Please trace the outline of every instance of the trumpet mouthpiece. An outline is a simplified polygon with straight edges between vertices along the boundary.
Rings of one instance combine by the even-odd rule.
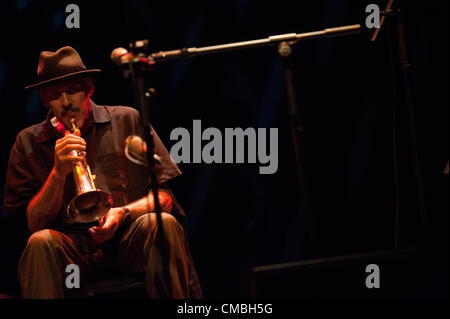
[[[74,133],[77,128],[76,124],[76,120],[75,118],[71,118],[69,121],[69,129],[71,133]]]

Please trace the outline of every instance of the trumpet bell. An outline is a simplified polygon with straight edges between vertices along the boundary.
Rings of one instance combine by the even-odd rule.
[[[107,193],[97,189],[82,193],[72,199],[72,200],[67,208],[66,217],[66,223],[88,223],[93,222],[98,220],[106,214],[112,206],[113,203],[111,195]]]

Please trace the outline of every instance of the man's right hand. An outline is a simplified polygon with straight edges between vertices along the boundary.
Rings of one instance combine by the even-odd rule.
[[[72,163],[83,159],[83,156],[78,156],[78,152],[85,151],[86,147],[86,142],[81,136],[81,134],[78,129],[72,134],[68,131],[65,132],[65,136],[62,138],[57,140],[55,144],[55,170],[60,176],[65,177],[72,171]],[[72,151],[77,151],[77,155],[73,155]]]

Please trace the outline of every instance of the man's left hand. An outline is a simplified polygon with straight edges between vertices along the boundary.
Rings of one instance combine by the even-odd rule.
[[[101,243],[110,239],[113,237],[118,227],[122,221],[124,212],[122,208],[118,207],[110,209],[99,221],[99,226],[95,226],[88,229],[93,239],[98,242]]]

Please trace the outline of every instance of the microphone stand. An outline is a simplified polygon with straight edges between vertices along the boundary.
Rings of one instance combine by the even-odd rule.
[[[375,41],[385,17],[388,23],[387,27],[390,52],[392,61],[392,78],[394,106],[394,139],[396,138],[396,113],[400,111],[402,105],[405,107],[408,124],[408,130],[410,146],[415,183],[419,216],[422,226],[426,227],[427,223],[422,176],[420,166],[419,155],[415,122],[413,97],[411,79],[411,72],[412,66],[408,58],[405,30],[405,20],[404,11],[401,7],[401,0],[394,0],[389,0],[382,19],[378,28],[371,40]],[[395,220],[395,238],[394,247],[397,252],[399,249],[399,227],[398,223],[399,213],[399,203],[397,203]],[[395,164],[395,174],[398,174],[397,162]],[[397,155],[395,147],[394,150],[394,155],[395,163]],[[396,43],[397,47],[397,53],[393,47]],[[397,198],[399,190],[397,184]],[[397,142],[394,140],[394,147]],[[402,96],[397,96],[398,92]],[[395,176],[396,180],[399,177]]]
[[[292,61],[291,57],[292,53],[292,47],[290,43],[283,41],[278,46],[278,55],[282,58],[284,71],[284,78],[286,89],[286,95],[290,120],[291,130],[299,183],[301,197],[300,198],[300,206],[305,216],[308,227],[308,236],[311,248],[311,258],[315,258],[320,254],[316,234],[316,225],[313,217],[309,191],[304,169],[303,160],[304,147],[303,140],[304,129],[298,104],[294,81],[294,75]]]
[[[285,62],[284,72],[287,89],[287,93],[292,135],[296,158],[296,163],[302,200],[302,207],[311,224],[310,231],[310,239],[314,256],[317,245],[315,237],[315,228],[312,224],[312,218],[311,207],[301,162],[302,153],[299,149],[299,144],[297,134],[301,134],[303,130],[299,120],[298,106],[294,88],[292,67],[287,63],[289,54],[283,56],[287,49],[286,45],[287,43],[289,52],[291,46],[301,40],[308,40],[349,35],[359,33],[361,29],[360,24],[345,26],[325,29],[318,31],[308,32],[299,34],[293,33],[270,36],[267,38],[219,45],[209,46],[199,48],[193,47],[167,51],[161,51],[145,56],[142,54],[135,56],[124,55],[120,60],[119,64],[129,64],[137,62],[144,64],[143,69],[147,68],[164,61],[182,58],[194,57],[196,56],[252,48],[268,46],[277,46],[283,43],[279,51]],[[143,92],[143,84],[139,84],[138,91]],[[149,147],[148,153],[149,159],[153,158]],[[140,96],[139,100],[142,100],[142,93],[135,93]],[[149,116],[143,114],[144,121]],[[142,105],[148,102],[141,101]]]
[[[165,236],[161,214],[161,207],[159,201],[158,183],[155,169],[154,146],[154,141],[151,129],[150,114],[150,100],[153,96],[155,92],[154,89],[146,89],[145,79],[146,67],[142,65],[142,61],[129,61],[128,64],[135,95],[136,102],[141,115],[141,118],[144,130],[144,140],[147,146],[147,150],[146,154],[151,184],[151,192],[153,193],[155,210],[157,221],[157,233],[155,237],[155,241],[159,248],[163,265],[162,270],[165,281],[162,285],[164,285],[164,291],[169,293],[170,282],[171,282],[169,274],[169,259],[167,245],[167,240],[165,240]]]

